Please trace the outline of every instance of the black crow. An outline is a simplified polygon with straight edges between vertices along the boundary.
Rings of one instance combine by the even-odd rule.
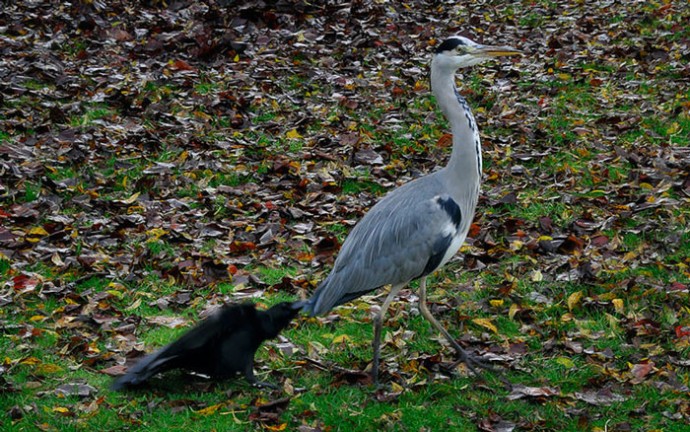
[[[174,342],[140,360],[124,375],[118,378],[111,387],[114,391],[138,386],[157,373],[179,368],[217,378],[227,378],[241,373],[251,383],[258,386],[275,386],[257,381],[253,371],[254,355],[263,341],[277,337],[280,331],[287,326],[303,306],[303,302],[282,302],[265,311],[257,310],[254,304],[227,305],[194,327]]]

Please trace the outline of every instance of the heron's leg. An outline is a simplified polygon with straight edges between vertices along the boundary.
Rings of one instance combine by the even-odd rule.
[[[466,352],[455,340],[448,332],[432,315],[428,309],[426,295],[426,275],[420,279],[419,290],[419,306],[422,314],[432,325],[432,326],[442,334],[456,351],[460,357],[460,361],[464,362],[473,373],[478,374],[474,366],[476,365],[483,368],[492,369],[491,366],[485,364],[475,359]]]
[[[374,320],[374,338],[372,344],[373,349],[372,376],[374,384],[378,384],[378,372],[380,353],[380,343],[383,319],[384,316],[391,303],[398,293],[405,285],[401,284],[392,286],[390,291]]]

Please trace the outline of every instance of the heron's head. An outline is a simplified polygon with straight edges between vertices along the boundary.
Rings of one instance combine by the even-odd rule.
[[[503,56],[521,55],[521,52],[514,48],[507,46],[502,46],[482,45],[462,36],[452,36],[441,43],[436,49],[434,59],[437,68],[450,69],[454,70],[475,65],[487,61],[494,57]]]

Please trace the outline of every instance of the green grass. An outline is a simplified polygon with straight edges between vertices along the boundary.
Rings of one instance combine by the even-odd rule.
[[[37,200],[41,194],[42,184],[40,183],[28,182],[24,182],[24,187],[23,202],[31,202]]]
[[[18,160],[2,155],[5,206],[0,211],[0,302],[0,430],[323,430],[372,431],[498,430],[497,420],[515,423],[515,430],[560,431],[681,431],[687,418],[688,369],[672,361],[690,357],[690,345],[675,334],[690,326],[688,301],[690,238],[683,171],[690,122],[679,41],[687,38],[687,11],[651,4],[619,12],[619,3],[586,20],[576,19],[579,7],[546,0],[527,5],[490,6],[496,27],[519,25],[527,34],[545,27],[577,28],[576,36],[553,33],[564,46],[551,50],[546,39],[521,61],[467,70],[457,79],[481,126],[487,176],[475,220],[479,234],[463,256],[429,278],[431,308],[444,326],[472,352],[498,355],[497,370],[514,385],[557,388],[556,396],[511,398],[495,372],[470,377],[463,366],[450,375],[441,368],[454,360],[453,352],[417,310],[415,284],[390,306],[383,329],[382,388],[356,382],[371,361],[372,317],[385,296],[364,297],[337,308],[328,317],[302,317],[257,353],[258,378],[281,385],[279,390],[256,389],[237,379],[214,384],[177,373],[155,378],[152,387],[132,393],[112,393],[107,369],[124,360],[124,344],[148,351],[164,346],[196,322],[210,303],[251,300],[264,307],[310,294],[328,272],[334,256],[317,256],[315,245],[324,237],[336,236],[342,244],[363,204],[385,194],[391,181],[431,171],[448,157],[449,149],[435,145],[449,127],[423,82],[422,52],[395,64],[398,46],[382,37],[371,47],[330,43],[328,60],[339,81],[310,72],[324,66],[308,51],[280,50],[305,36],[297,31],[287,45],[258,50],[235,64],[222,56],[192,65],[199,75],[189,78],[170,68],[170,59],[195,61],[177,47],[150,62],[162,68],[139,75],[137,59],[122,57],[118,82],[133,108],[161,104],[131,115],[112,101],[110,89],[70,69],[63,72],[81,86],[63,88],[27,70],[23,94],[7,95],[0,116],[11,127],[0,132],[0,143],[31,147],[36,157]],[[79,67],[95,65],[100,57],[81,30],[73,37],[50,48]],[[82,108],[70,112],[68,124],[82,134],[76,143],[54,143],[60,131],[41,102],[50,98]],[[355,146],[339,141],[347,134],[356,134],[360,148],[371,146],[384,157],[385,167],[354,168]],[[583,244],[570,251],[546,252],[537,245],[546,233],[559,240],[573,236]],[[56,396],[56,387],[75,382],[90,384],[96,392],[84,398]],[[592,405],[578,399],[576,394],[604,390],[625,399]],[[607,35],[613,42],[600,46],[594,37],[584,58],[583,26],[594,26],[593,35]],[[655,368],[639,382],[632,380],[632,368],[651,360]],[[269,225],[278,232],[272,243],[261,245],[256,231]],[[262,418],[256,406],[282,399],[287,400]],[[180,329],[154,323],[160,317],[185,319]],[[314,229],[296,236],[290,227],[312,221]],[[257,64],[261,73],[242,83],[236,72],[251,73]],[[232,91],[248,102],[224,101],[224,91]],[[221,236],[203,235],[204,226],[221,227]],[[423,50],[433,45],[426,35],[417,41]],[[67,153],[71,144],[86,155],[82,158]],[[655,202],[662,204],[638,212],[637,205]],[[356,57],[358,71],[341,66]],[[285,158],[293,163],[285,170],[275,168]],[[235,113],[247,121],[240,128],[233,122]],[[14,111],[37,114],[20,121]],[[541,228],[546,216],[552,225],[549,234]],[[514,191],[516,203],[499,202]],[[500,42],[488,32],[482,40]],[[105,91],[103,103],[91,98]],[[75,185],[54,187],[73,178]]]
[[[255,270],[264,282],[269,285],[274,285],[280,283],[284,277],[293,277],[298,274],[298,270],[293,267],[280,268],[268,267],[259,267]]]
[[[373,181],[369,180],[345,179],[342,185],[342,192],[347,195],[354,195],[364,191],[372,193],[379,195],[385,193],[386,189],[377,183]]]
[[[401,346],[383,345],[382,357],[391,367],[415,370],[385,402],[377,401],[375,388],[334,383],[333,373],[313,368],[295,367],[302,355],[296,354],[268,359],[269,348],[261,348],[258,358],[260,378],[271,380],[274,374],[265,375],[264,364],[291,380],[297,391],[281,418],[291,428],[318,420],[319,424],[359,431],[369,430],[374,424],[377,428],[415,430],[422,428],[452,427],[471,429],[476,421],[462,414],[470,412],[481,418],[498,413],[504,420],[522,424],[538,423],[543,430],[579,430],[578,419],[563,414],[568,406],[591,409],[587,404],[573,400],[571,395],[587,390],[589,382],[601,380],[603,371],[589,361],[587,356],[564,353],[537,356],[530,354],[520,362],[533,373],[510,371],[506,377],[513,382],[534,386],[547,385],[558,388],[562,394],[536,404],[526,399],[508,400],[509,391],[501,387],[494,374],[486,373],[487,382],[474,389],[478,379],[462,376],[436,381],[433,373],[417,364],[415,359],[422,355],[433,355],[441,349],[428,323],[419,316],[409,317],[410,305],[394,302],[384,332],[399,336],[406,331],[411,335]],[[121,427],[123,422],[151,429],[174,428],[193,422],[197,428],[243,430],[251,424],[249,407],[254,398],[268,396],[265,390],[251,389],[240,381],[218,384],[215,391],[201,391],[209,384],[174,373],[164,380],[154,379],[155,391],[120,394],[106,390],[110,379],[87,367],[70,373],[69,382],[86,382],[98,389],[103,405],[92,415],[87,413],[83,404],[75,397],[60,398],[52,394],[51,389],[65,382],[64,371],[80,360],[79,356],[44,355],[45,350],[60,342],[56,333],[49,331],[50,319],[33,324],[46,330],[32,339],[33,348],[20,354],[25,358],[35,357],[40,361],[27,360],[12,367],[12,382],[18,387],[33,381],[46,393],[39,401],[39,410],[28,411],[14,426],[20,430],[38,422],[48,428],[61,429],[67,424],[77,429],[98,427],[102,429]],[[315,354],[319,361],[346,368],[364,368],[370,359],[372,330],[366,305],[359,301],[341,311],[342,321],[336,326],[323,326],[312,320],[302,320],[283,335],[299,346],[323,347],[326,351]],[[579,305],[572,312],[573,318],[563,322],[563,308],[558,304],[544,308],[528,302],[522,305],[534,308],[533,319],[562,334],[599,334],[592,342],[582,341],[585,348],[591,347],[597,351],[611,350],[616,358],[628,358],[638,351],[622,343],[621,334],[613,328],[607,315]],[[638,387],[621,402],[599,408],[602,414],[589,420],[592,427],[628,422],[635,428],[649,424],[672,425],[661,413],[668,392],[649,386]],[[527,340],[536,352],[540,349],[539,338],[523,332],[521,319],[498,315],[493,319],[500,332],[492,337],[506,341]],[[160,347],[185,330],[155,326],[137,335],[148,349]],[[153,280],[137,289],[151,299],[174,293],[178,287]],[[297,270],[260,267],[256,269],[266,284],[278,283],[285,276],[294,276]],[[8,407],[30,405],[33,391],[28,389],[6,395],[5,402]],[[565,288],[558,286],[540,286],[539,291],[554,289],[557,301],[587,287],[575,285]],[[54,299],[33,304],[27,310],[41,310],[48,317],[62,305]],[[18,355],[15,336],[6,332],[0,343],[11,359]],[[148,317],[164,314],[172,317],[180,314],[147,307],[144,302],[132,312]],[[93,278],[80,283],[81,291],[112,289],[105,281]],[[637,408],[636,400],[649,401],[647,416],[630,416]],[[452,333],[481,333],[481,328],[470,325],[461,330],[450,323]],[[464,305],[472,305],[481,292],[463,294]],[[178,410],[176,401],[193,400],[193,405]],[[218,406],[212,414],[199,414],[203,408]],[[232,389],[234,396],[229,399],[222,389]],[[454,322],[447,313],[440,316],[448,323]],[[447,282],[437,281],[441,289],[448,289]],[[120,406],[119,410],[103,409],[109,405]],[[629,367],[623,362],[615,367],[625,370]],[[442,300],[432,291],[431,301]],[[97,341],[96,346],[103,350],[108,348]],[[524,290],[534,289],[525,283]],[[338,349],[332,349],[336,339]]]
[[[116,113],[113,109],[104,105],[94,104],[88,107],[84,114],[71,117],[69,121],[70,125],[74,127],[85,127],[94,123],[95,121],[114,117]]]

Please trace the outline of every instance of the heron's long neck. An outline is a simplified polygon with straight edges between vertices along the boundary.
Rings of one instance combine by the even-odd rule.
[[[476,122],[467,101],[459,93],[455,85],[454,72],[446,70],[437,70],[432,67],[431,76],[431,83],[432,91],[441,109],[450,123],[453,137],[453,147],[451,157],[446,169],[456,187],[466,187],[475,191],[470,193],[477,193],[481,177],[482,162],[480,138]]]

